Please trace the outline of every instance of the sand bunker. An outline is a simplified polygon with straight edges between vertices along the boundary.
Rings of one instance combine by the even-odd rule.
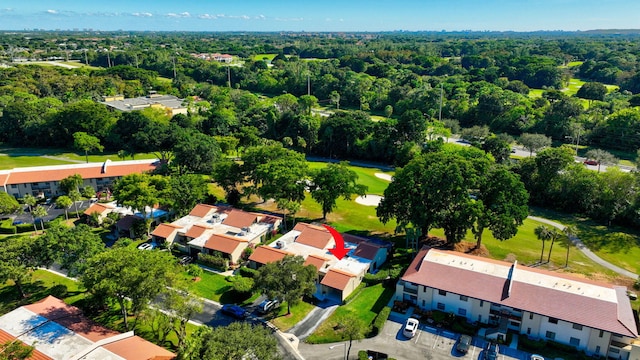
[[[384,173],[375,173],[375,176],[381,179],[389,181],[392,181],[392,176]]]
[[[354,200],[359,204],[367,206],[378,206],[382,198],[381,196],[368,194],[369,195],[361,196],[358,197]]]

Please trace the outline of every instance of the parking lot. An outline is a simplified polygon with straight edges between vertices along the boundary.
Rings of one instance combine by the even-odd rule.
[[[487,342],[477,337],[473,337],[472,345],[466,355],[459,353],[454,349],[459,335],[454,333],[421,324],[414,338],[409,339],[404,336],[402,331],[406,317],[396,317],[392,314],[379,335],[373,338],[353,342],[350,358],[356,359],[358,350],[372,350],[388,354],[388,356],[399,360],[427,359],[434,360],[456,358],[460,359],[477,360],[482,359],[482,350]],[[318,360],[322,359],[333,360],[344,359],[344,347],[337,344],[331,344],[313,345],[301,343],[298,348],[306,360]],[[513,359],[528,360],[530,354],[502,346],[497,360],[509,360]]]

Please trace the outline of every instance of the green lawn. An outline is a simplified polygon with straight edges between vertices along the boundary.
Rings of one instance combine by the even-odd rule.
[[[69,304],[73,304],[78,301],[84,298],[86,293],[79,283],[70,279],[57,275],[45,270],[34,270],[30,281],[24,285],[25,292],[27,293],[27,297],[23,299],[18,292],[12,281],[0,284],[0,314],[6,313],[24,305],[33,303],[43,299],[49,295],[53,295],[62,299]]]
[[[291,314],[286,315],[287,311],[287,304],[285,301],[280,307],[278,312],[274,314],[272,318],[268,318],[270,322],[280,329],[281,331],[285,332],[291,328],[305,317],[314,307],[314,305],[302,301],[297,304],[291,307]]]
[[[254,55],[251,59],[255,61],[265,60],[270,61],[271,61],[278,55],[276,54],[256,54],[258,55]]]
[[[10,148],[4,147],[0,149],[0,170],[11,169],[21,167],[46,166],[51,165],[59,165],[77,163],[84,163],[86,159],[83,153],[77,153],[64,149],[28,148]],[[109,159],[113,161],[119,161],[121,160],[116,153],[89,154],[89,162],[103,162]],[[153,159],[157,157],[153,154],[149,153],[135,154],[135,159]],[[125,160],[131,160],[130,157]]]
[[[542,95],[545,90],[541,89],[530,89],[528,96],[531,98],[538,98],[542,97]]]
[[[352,319],[368,326],[372,324],[378,313],[386,306],[393,296],[396,288],[384,288],[381,283],[363,289],[352,301],[345,305],[338,307],[334,313],[317,328],[315,332],[308,337],[306,341],[310,343],[329,343],[343,340],[340,334],[333,329],[341,319]]]
[[[191,282],[191,289],[194,293],[196,295],[201,297],[219,302],[223,294],[231,289],[231,283],[226,280],[224,276],[207,271],[203,271],[203,274],[200,276],[201,280],[196,282]]]

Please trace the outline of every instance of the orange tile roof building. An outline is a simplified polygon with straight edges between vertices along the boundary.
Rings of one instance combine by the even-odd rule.
[[[220,253],[233,264],[238,263],[241,259],[242,254],[246,248],[257,246],[265,241],[279,226],[281,221],[280,217],[272,215],[242,211],[228,206],[218,206],[203,204],[198,204],[191,210],[189,214],[169,224],[160,224],[151,234],[156,243],[169,243],[179,250],[194,256],[200,253],[211,254]]]
[[[298,223],[293,229],[274,242],[269,245],[256,248],[249,258],[249,267],[256,269],[265,264],[280,260],[287,255],[301,255],[305,260],[304,264],[314,266],[318,271],[315,297],[322,300],[328,298],[342,301],[353,292],[360,283],[367,272],[375,272],[386,260],[391,244],[378,240],[364,238],[351,235],[343,236],[346,248],[350,249],[348,255],[339,260],[328,250],[335,247],[336,242],[332,235],[325,227],[304,223]]]
[[[572,346],[594,356],[627,360],[634,347],[640,352],[640,347],[631,344],[638,336],[638,326],[625,288],[597,282],[507,262],[488,259],[457,252],[423,248],[418,254],[396,286],[395,300],[409,302],[425,310],[438,310],[464,317],[470,322],[476,322],[487,327],[482,333],[488,339],[505,339],[508,330],[536,339],[550,340]]]
[[[73,306],[65,304],[62,300],[50,296],[38,302],[18,308],[0,317],[0,339],[18,340],[27,345],[35,346],[35,350],[31,359],[39,360],[44,359],[64,360],[71,359],[100,360],[107,359],[144,360],[164,360],[175,359],[175,354],[163,348],[134,335],[133,331],[126,333],[120,333],[103,327],[85,317],[79,309]]]
[[[148,159],[147,160],[113,161],[108,160],[103,163],[74,164],[50,166],[17,168],[0,171],[0,190],[19,198],[23,197],[28,194],[38,197],[45,197],[61,195],[62,193],[59,187],[60,180],[78,173],[83,179],[82,187],[90,186],[99,191],[110,188],[115,180],[129,174],[149,172],[155,170],[158,160]]]

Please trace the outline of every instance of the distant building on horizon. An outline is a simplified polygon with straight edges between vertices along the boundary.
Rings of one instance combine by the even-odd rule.
[[[103,101],[101,103],[112,109],[124,112],[139,110],[151,107],[165,110],[169,116],[173,116],[177,114],[187,114],[188,108],[183,105],[184,100],[172,95],[162,95],[152,91],[149,95],[141,97],[131,98],[126,98],[122,95],[113,95],[103,96]]]

